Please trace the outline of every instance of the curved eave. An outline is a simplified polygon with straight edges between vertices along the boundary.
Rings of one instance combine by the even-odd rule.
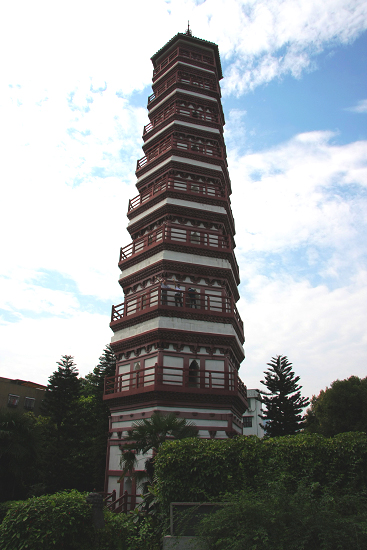
[[[223,207],[223,214],[213,210],[199,208],[204,204],[210,206],[218,206],[213,203],[201,201],[199,202],[191,201],[193,205],[185,204],[173,204],[169,202],[170,197],[167,193],[167,198],[156,202],[157,207],[153,210],[149,209],[144,216],[140,215],[138,219],[131,219],[127,228],[128,232],[132,235],[158,220],[163,216],[172,215],[188,217],[202,221],[209,221],[213,223],[222,223],[228,232],[234,239],[235,231],[234,221],[232,213],[229,216],[229,205],[217,205]],[[174,195],[172,198],[176,200],[181,200],[187,202],[187,197],[184,199]]]
[[[239,364],[244,360],[245,354],[243,348],[238,339],[236,333],[230,334],[222,334],[207,332],[195,332],[183,330],[169,329],[162,327],[156,327],[151,330],[137,333],[132,336],[117,339],[110,344],[116,356],[126,351],[158,342],[176,342],[188,344],[188,345],[211,346],[218,348],[230,349]]]
[[[158,59],[162,57],[177,41],[185,41],[192,44],[202,47],[210,48],[213,52],[215,58],[218,75],[218,79],[221,80],[223,76],[218,45],[212,42],[189,35],[185,33],[178,33],[170,40],[159,50],[154,54],[151,58],[154,68],[158,65]]]
[[[163,259],[150,264],[149,266],[141,265],[135,273],[124,276],[121,273],[121,278],[119,279],[119,283],[122,288],[129,287],[140,282],[141,279],[145,277],[146,279],[154,277],[164,272],[177,272],[182,273],[185,275],[192,275],[202,278],[206,278],[214,280],[219,279],[227,279],[236,303],[240,298],[238,288],[231,268],[225,269],[218,268],[211,266],[202,266],[198,265],[194,266],[172,260]]]
[[[152,403],[165,405],[168,398],[178,406],[184,406],[189,404],[191,407],[200,406],[208,406],[227,407],[232,405],[240,416],[248,409],[248,402],[238,391],[214,390],[211,389],[205,392],[201,389],[191,389],[189,392],[187,388],[168,387],[165,391],[158,391],[154,388],[147,387],[145,391],[114,393],[110,395],[104,395],[103,400],[107,401],[110,408],[116,408],[125,410],[126,406],[141,406],[146,403]]]

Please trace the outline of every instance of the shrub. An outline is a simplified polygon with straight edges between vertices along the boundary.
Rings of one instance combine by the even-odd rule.
[[[57,549],[74,550],[89,550],[93,548],[104,550],[128,550],[128,538],[135,532],[132,522],[123,514],[116,515],[106,510],[105,515],[106,524],[104,529],[95,531],[92,521],[92,510],[85,500],[86,495],[73,490],[72,491],[32,498],[26,501],[18,502],[11,506],[0,527],[0,549],[5,550],[53,550]]]
[[[308,485],[302,482],[293,493],[280,482],[276,481],[256,491],[244,491],[228,496],[228,504],[212,515],[207,516],[201,523],[198,532],[203,538],[204,545],[210,550],[244,550],[242,548],[268,550],[307,550],[311,549],[334,550],[361,550],[367,547],[367,499],[365,494],[335,494],[329,489],[322,490],[318,484]]]
[[[0,505],[0,524],[2,522],[10,508],[10,507],[14,506],[18,504],[18,501],[8,501],[4,502],[1,502]]]
[[[318,483],[323,487],[346,488],[350,491],[360,491],[367,488],[367,436],[363,433],[346,433],[327,439],[317,434],[289,436],[261,440],[255,437],[240,437],[229,440],[201,440],[193,439],[165,442],[155,460],[156,488],[157,497],[166,511],[171,501],[186,501],[197,502],[216,499],[225,492],[235,492],[240,489],[253,490],[272,482],[276,479],[282,479],[285,486],[295,489],[302,479],[310,483]]]

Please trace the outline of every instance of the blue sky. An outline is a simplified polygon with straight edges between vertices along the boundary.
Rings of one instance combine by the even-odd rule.
[[[123,302],[117,267],[119,248],[129,243],[126,214],[128,199],[136,196],[135,175],[136,160],[142,156],[142,130],[148,120],[146,108],[153,73],[149,57],[174,35],[185,30],[188,18],[194,35],[218,43],[225,77],[221,83],[226,124],[225,135],[232,187],[232,205],[236,223],[236,251],[241,273],[239,309],[244,322],[246,358],[239,373],[249,388],[259,387],[267,362],[277,354],[287,355],[304,386],[304,395],[316,394],[337,378],[366,374],[367,279],[366,248],[367,124],[367,4],[359,0],[225,0],[179,0],[43,2],[14,1],[0,8],[0,47],[4,54],[0,63],[1,218],[0,319],[0,375],[46,383],[62,353],[73,355],[82,375],[93,369],[110,337],[109,320],[111,305]]]

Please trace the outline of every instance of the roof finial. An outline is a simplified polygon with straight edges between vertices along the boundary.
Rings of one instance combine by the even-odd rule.
[[[192,32],[190,28],[189,21],[188,22],[188,26],[187,30],[185,34],[189,36],[192,36]]]

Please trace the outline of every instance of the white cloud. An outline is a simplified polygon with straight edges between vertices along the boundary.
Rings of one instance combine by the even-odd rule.
[[[49,94],[56,90],[70,91],[78,80],[82,81],[91,77],[101,83],[106,82],[111,89],[129,94],[150,84],[151,65],[147,56],[147,44],[152,55],[167,41],[178,32],[184,32],[189,18],[194,35],[218,43],[227,66],[224,93],[241,93],[286,73],[297,77],[313,66],[315,55],[334,44],[346,44],[356,39],[367,26],[367,8],[364,0],[333,0],[298,2],[291,0],[215,0],[199,3],[194,0],[138,0],[128,3],[115,0],[108,2],[80,0],[76,3],[69,0],[50,2],[39,0],[30,3],[25,0],[3,4],[0,15],[0,48],[7,54],[2,57],[0,81],[15,84],[35,83],[40,90],[47,88]]]
[[[32,314],[48,313],[56,316],[60,316],[74,314],[80,306],[75,296],[70,292],[45,288],[36,284],[28,283],[15,272],[8,278],[2,278],[0,289],[0,308],[11,312],[14,311],[22,318],[24,312],[32,312]],[[35,273],[36,278],[38,273]]]
[[[367,228],[363,211],[366,201],[364,190],[367,185],[367,142],[363,141],[344,145],[332,144],[333,132],[312,132],[296,136],[288,142],[266,151],[239,156],[236,150],[232,150],[229,155],[229,164],[234,194],[234,213],[238,233],[237,242],[238,247],[243,254],[252,250],[268,252],[277,252],[287,249],[294,249],[305,244],[327,247],[335,247],[339,250],[347,251],[354,242],[361,244],[359,238]]]
[[[240,94],[287,73],[299,78],[303,71],[313,67],[315,56],[324,50],[336,44],[345,44],[352,41],[367,28],[367,7],[363,0],[326,0],[322,2],[315,0],[304,2],[263,0],[263,2],[226,0],[226,2],[217,2],[215,12],[210,22],[210,30],[214,32],[222,55],[228,64],[223,89],[226,94],[233,93]]]
[[[363,99],[365,100],[360,100],[357,105],[344,109],[346,110],[357,113],[367,113],[367,99]]]
[[[367,142],[357,142],[344,145],[333,144],[333,132],[312,132],[296,136],[289,141],[269,150],[240,156],[231,150],[230,169],[233,191],[233,209],[237,227],[236,252],[241,272],[241,299],[238,305],[244,322],[246,341],[246,360],[241,368],[242,376],[249,387],[257,387],[270,358],[278,354],[288,355],[303,383],[306,394],[316,393],[337,378],[345,378],[353,374],[365,376],[364,358],[366,350],[365,328],[367,320],[366,308],[367,292],[367,256],[365,252],[366,228]]]
[[[96,366],[105,346],[110,340],[110,330],[108,326],[108,319],[103,315],[76,312],[73,316],[65,318],[53,317],[38,319],[23,318],[19,323],[11,323],[1,326],[2,338],[2,344],[0,354],[0,376],[25,379],[47,385],[48,378],[57,368],[56,362],[65,354],[74,356],[80,374],[84,376]]]
[[[296,281],[292,276],[279,274],[275,277],[255,275],[248,283],[246,293],[252,297],[251,301],[244,298],[239,302],[239,309],[243,320],[246,339],[246,359],[242,365],[240,375],[249,387],[259,387],[268,361],[276,355],[286,355],[293,364],[294,370],[300,377],[304,395],[316,394],[337,378],[343,379],[353,375],[366,377],[365,361],[366,345],[365,327],[367,322],[367,272],[360,270],[348,286],[330,291],[324,284],[313,287],[306,281]]]
[[[3,123],[0,138],[3,159],[1,167],[3,185],[0,191],[1,201],[4,206],[0,220],[0,229],[3,235],[8,233],[8,238],[3,240],[1,247],[4,274],[26,273],[24,268],[50,270],[60,272],[74,279],[82,294],[92,294],[102,298],[115,296],[119,290],[115,283],[117,272],[106,271],[105,265],[116,266],[118,251],[124,239],[130,240],[125,230],[128,199],[136,195],[134,172],[137,158],[141,156],[141,132],[147,118],[145,109],[131,106],[128,100],[120,98],[109,88],[99,93],[90,93],[90,79],[74,88],[72,96],[52,96],[39,106],[35,101],[31,89],[21,87],[16,89],[18,100],[14,103],[11,96],[3,94],[4,103],[0,110]]]

